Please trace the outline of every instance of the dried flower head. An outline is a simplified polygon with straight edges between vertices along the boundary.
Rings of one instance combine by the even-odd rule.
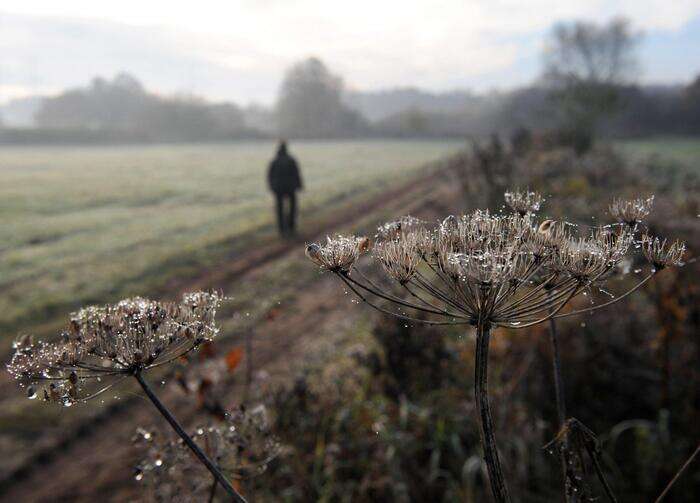
[[[652,276],[653,272],[632,289],[614,299],[595,303],[588,308],[561,313],[573,298],[603,286],[611,277],[632,247],[634,229],[624,228],[613,233],[612,227],[601,227],[584,237],[573,235],[563,224],[548,220],[539,223],[533,213],[541,206],[542,197],[533,192],[511,192],[506,194],[506,201],[517,212],[509,215],[495,215],[479,210],[460,217],[449,216],[431,231],[423,225],[406,230],[403,225],[388,225],[378,234],[373,255],[388,278],[398,283],[401,292],[393,282],[374,282],[360,270],[355,253],[341,266],[323,256],[320,245],[307,252],[312,260],[338,276],[360,299],[379,311],[409,321],[447,325],[472,325],[476,327],[475,371],[475,399],[479,414],[484,455],[494,500],[509,501],[508,492],[495,443],[488,403],[487,378],[489,340],[493,326],[525,328],[562,316],[570,316],[603,308],[634,292]],[[679,263],[683,246],[675,244],[668,248],[647,242],[645,252],[656,265]],[[407,309],[440,317],[440,321],[409,315]],[[397,305],[398,311],[386,307],[386,303]]]
[[[618,222],[626,224],[631,227],[635,227],[647,217],[651,210],[654,200],[654,196],[652,195],[646,198],[639,198],[628,200],[615,198],[609,208],[610,213]]]
[[[420,227],[426,223],[409,215],[401,217],[397,220],[388,222],[378,227],[376,237],[382,239],[389,240],[398,238],[402,234]]]
[[[196,428],[191,437],[230,479],[250,479],[264,472],[268,466],[281,452],[281,444],[270,432],[265,406],[260,405],[251,409],[242,406],[233,412],[227,414],[224,421]],[[156,501],[179,502],[206,501],[212,489],[212,477],[193,456],[181,439],[162,437],[157,432],[139,428],[133,440],[136,446],[146,451],[144,457],[135,469],[135,479],[145,484]]]
[[[507,250],[486,250],[470,253],[456,253],[450,254],[449,259],[453,266],[456,273],[465,281],[471,281],[483,288],[495,284],[502,284],[512,280],[517,281],[519,276],[527,267],[529,260],[527,256],[517,252],[513,249]]]
[[[374,250],[374,255],[379,261],[389,276],[401,284],[405,284],[413,277],[420,262],[422,234],[409,234],[400,239],[384,241],[377,245]]]
[[[406,319],[414,319],[405,313],[406,308],[446,317],[449,324],[474,323],[487,320],[489,324],[518,328],[541,322],[558,314],[570,300],[593,287],[602,288],[633,248],[633,229],[596,228],[587,236],[572,235],[572,226],[552,220],[537,221],[531,212],[541,201],[540,196],[529,193],[510,193],[509,199],[516,204],[525,201],[528,211],[504,215],[478,210],[460,217],[449,216],[431,230],[424,224],[402,227],[400,232],[383,232],[378,235],[372,255],[388,277],[398,283],[412,298],[406,299],[368,280],[365,274],[351,275],[346,273],[358,268],[356,238],[341,238],[323,247],[318,245],[306,251],[311,259],[325,269],[339,274],[348,287],[378,310],[387,312],[386,308],[373,304],[373,300],[390,301],[401,307],[399,312],[390,313]],[[675,245],[660,259],[656,250],[657,263],[678,263],[681,245]],[[395,228],[388,224],[384,229]]]
[[[567,243],[570,237],[564,224],[550,219],[544,221],[536,226],[533,224],[532,231],[530,231],[524,241],[524,249],[534,254],[536,258],[542,259],[549,257]]]
[[[307,245],[305,253],[307,257],[323,269],[333,272],[347,272],[362,254],[370,249],[370,242],[368,238],[364,237],[348,237],[340,235],[334,238],[328,237],[325,245],[314,243]]]
[[[529,213],[534,213],[538,211],[545,199],[537,192],[527,190],[523,191],[516,189],[517,190],[505,192],[504,197],[507,205],[514,211],[523,216]]]
[[[599,229],[587,238],[572,239],[562,243],[557,252],[555,267],[560,271],[565,272],[581,282],[593,282],[599,280],[623,259],[632,243],[633,235],[627,231],[620,234],[614,234],[607,229]]]
[[[677,266],[682,265],[682,261],[686,250],[686,244],[677,240],[669,244],[666,239],[662,239],[645,234],[642,238],[642,247],[644,255],[649,262],[656,270],[661,270],[670,266]]]
[[[114,305],[84,308],[71,316],[69,327],[57,342],[33,342],[26,338],[15,341],[15,354],[8,366],[9,372],[23,385],[28,386],[28,396],[36,399],[38,386],[43,386],[43,399],[69,406],[78,401],[85,401],[98,395],[110,388],[118,381],[135,373],[165,364],[183,355],[217,334],[215,315],[221,299],[217,293],[198,292],[185,294],[179,303],[163,303],[141,298],[125,299]]]

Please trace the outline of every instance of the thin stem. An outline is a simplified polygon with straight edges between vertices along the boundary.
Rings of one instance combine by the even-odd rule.
[[[661,503],[672,487],[693,461],[696,456],[700,453],[700,443],[693,453],[683,465],[676,474],[663,491],[660,495],[655,501],[655,503]]]
[[[414,310],[434,314],[451,317],[464,317],[457,315],[453,315],[445,312],[424,307],[410,303],[398,298],[384,293],[369,287],[355,280],[350,276],[346,274],[339,274],[339,276],[348,282],[350,282],[371,294],[388,301]]]
[[[631,294],[640,288],[654,276],[658,272],[652,272],[639,283],[631,289],[619,296],[613,299],[602,304],[599,304],[590,308],[581,309],[561,314],[556,316],[558,318],[566,317],[584,313],[588,313],[608,306],[617,302],[623,299]]]
[[[475,398],[480,419],[481,439],[484,451],[484,457],[487,467],[491,487],[494,498],[497,503],[510,503],[510,498],[500,463],[494,433],[488,398],[488,356],[490,333],[491,328],[489,324],[480,320],[477,326],[475,366]]]
[[[407,316],[387,310],[372,303],[348,282],[343,275],[338,275],[340,278],[353,293],[358,296],[361,300],[374,309],[384,314],[387,314],[402,320],[436,326],[441,325],[463,325],[470,323],[467,321],[456,322],[445,321],[441,322],[437,321],[424,320]]]
[[[136,372],[134,376],[139,383],[149,399],[196,456],[228,493],[232,496],[233,500],[239,503],[246,503],[246,501],[233,487],[219,469],[207,456],[184,430],[175,418],[166,407],[153,392],[148,384],[143,378],[140,372]]]
[[[598,455],[598,453],[590,444],[588,441],[587,446],[590,456],[593,462],[595,470],[599,480],[601,483],[607,496],[611,503],[617,503],[617,500],[607,479],[602,469]]]
[[[563,380],[561,373],[561,364],[556,324],[554,318],[550,318],[549,323],[550,340],[552,348],[553,363],[553,372],[555,388],[555,394],[557,411],[559,423],[559,429],[563,426],[566,419],[566,410]]]
[[[555,398],[558,420],[558,431],[564,426],[566,419],[566,411],[563,382],[561,371],[560,355],[557,336],[556,323],[554,318],[550,318],[549,323],[550,341],[552,349],[552,365],[555,389]],[[567,479],[567,465],[565,453],[560,449],[560,460],[562,471],[565,498],[568,502]]]
[[[213,503],[216,493],[218,485],[218,480],[214,477],[210,491],[209,500],[208,498],[208,503]]]
[[[504,323],[500,325],[516,329],[521,329],[536,325],[554,317],[569,301],[580,290],[576,287],[574,287],[571,292],[563,302],[552,311],[550,315],[534,321],[528,323],[516,325],[512,323],[510,324]]]

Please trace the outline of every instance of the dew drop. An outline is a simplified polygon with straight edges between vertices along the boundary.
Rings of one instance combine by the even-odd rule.
[[[163,460],[159,458],[157,459],[156,459],[154,464],[158,467],[162,466],[163,462]]]
[[[35,388],[31,386],[27,388],[27,395],[30,400],[33,400],[37,398],[37,394]]]

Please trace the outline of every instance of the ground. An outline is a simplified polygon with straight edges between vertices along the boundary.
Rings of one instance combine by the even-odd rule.
[[[57,329],[67,313],[86,304],[110,301],[132,294],[149,295],[172,279],[216,267],[217,261],[274,236],[270,198],[265,183],[266,166],[276,147],[270,142],[243,142],[234,144],[113,147],[5,147],[0,153],[0,298],[0,326],[4,337],[22,330],[44,335]],[[341,142],[301,142],[291,145],[292,153],[300,159],[305,186],[301,199],[302,225],[329,208],[345,201],[376,194],[413,173],[426,163],[457,149],[460,143],[448,141],[349,141]]]
[[[331,151],[324,152],[307,170],[308,202],[303,214],[305,225],[299,239],[280,242],[273,233],[269,212],[258,189],[258,201],[245,203],[247,194],[256,193],[241,180],[240,205],[229,205],[220,213],[218,208],[233,180],[204,176],[194,189],[199,197],[187,199],[191,186],[174,183],[167,174],[146,183],[140,166],[122,167],[131,171],[130,184],[114,189],[125,198],[110,205],[109,192],[92,199],[99,185],[112,182],[105,173],[84,181],[85,168],[75,171],[74,185],[82,188],[77,201],[63,193],[51,193],[27,179],[18,182],[31,168],[48,177],[39,166],[56,152],[38,153],[44,161],[0,172],[14,184],[14,193],[4,183],[3,219],[16,212],[23,202],[34,201],[36,222],[18,226],[2,237],[0,255],[5,307],[11,307],[20,294],[32,295],[32,284],[50,279],[50,291],[65,288],[66,295],[76,287],[61,275],[70,270],[89,287],[85,298],[110,299],[126,291],[161,295],[169,298],[189,289],[219,288],[231,297],[221,313],[222,335],[218,344],[220,351],[243,346],[246,333],[252,333],[254,369],[266,371],[270,381],[286,381],[310,361],[350,347],[359,333],[366,332],[372,313],[354,303],[333,278],[323,275],[303,258],[304,243],[335,232],[372,233],[378,222],[406,213],[432,220],[461,204],[461,195],[447,172],[424,170],[379,172],[375,164],[357,161],[370,155],[356,146],[347,150],[334,169],[335,176],[347,176],[347,182],[315,186],[308,173],[323,173]],[[0,494],[8,501],[124,501],[139,493],[138,485],[132,481],[130,468],[137,460],[129,440],[136,426],[160,421],[153,410],[129,386],[103,403],[60,409],[24,399],[6,376],[0,382],[4,397],[0,425],[3,431]],[[64,300],[43,304],[43,316],[28,325],[46,333],[60,323],[69,309]],[[191,401],[170,384],[159,388],[164,400],[179,410],[185,422],[191,415]],[[170,154],[168,149],[150,152],[157,159],[197,159],[196,164],[203,167],[212,150],[202,147],[197,154]],[[225,382],[227,405],[237,404],[242,376],[238,372]],[[106,272],[91,269],[103,254],[115,252],[124,258]],[[160,247],[164,234],[153,240],[143,238],[162,225],[174,242],[169,249]],[[122,229],[118,238],[104,225],[81,226],[103,215]],[[164,196],[151,208],[144,197],[149,182],[159,188]],[[8,324],[37,315],[28,298],[23,311],[4,321]],[[61,237],[53,240],[45,236],[53,223],[64,217]],[[448,150],[443,144],[421,146],[434,153],[426,161]],[[387,148],[377,142],[371,155],[386,155]],[[40,272],[32,270],[46,261],[53,265]],[[226,174],[226,166],[219,160],[218,176]],[[53,204],[65,209],[54,215],[49,211]],[[230,216],[239,212],[247,216],[233,222]],[[103,151],[99,160],[108,163],[109,151]],[[212,205],[199,204],[210,193]],[[351,159],[356,164],[352,170],[343,169]],[[634,154],[634,147],[627,142],[623,147]],[[90,228],[101,234],[91,240]],[[133,267],[134,275],[119,276]],[[179,205],[188,206],[188,211],[177,212]],[[410,156],[417,159],[421,144]],[[193,226],[186,225],[191,214]],[[80,226],[74,233],[70,225]]]

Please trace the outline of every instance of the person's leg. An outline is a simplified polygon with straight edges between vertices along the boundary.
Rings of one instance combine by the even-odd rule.
[[[283,195],[279,193],[275,193],[276,205],[276,209],[278,228],[280,234],[284,234],[285,228],[285,220],[283,204]]]
[[[289,196],[289,229],[291,233],[297,232],[296,231],[297,206],[296,194],[294,191]]]
[[[284,194],[282,200],[284,204],[282,214],[284,229],[284,236],[288,236],[290,231],[289,226],[289,209],[290,205],[289,200],[289,194]]]

